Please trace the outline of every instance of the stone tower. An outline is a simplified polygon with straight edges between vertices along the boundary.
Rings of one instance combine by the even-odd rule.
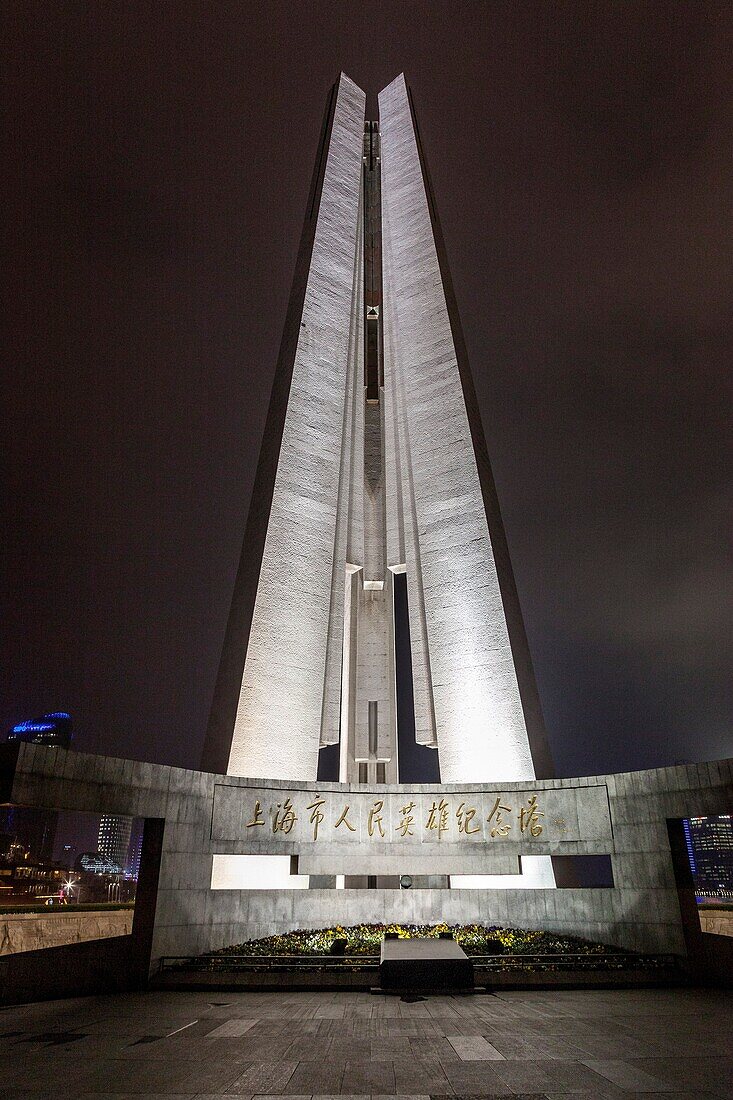
[[[394,783],[420,777],[401,775],[398,756],[393,598],[397,576],[406,575],[415,740],[438,751],[441,783],[496,782],[553,775],[533,671],[439,225],[409,92],[402,75],[379,95],[379,122],[365,122],[365,95],[343,73],[329,97],[207,736],[203,766],[230,774],[296,780],[315,780],[321,747],[339,744],[339,779],[345,782]]]

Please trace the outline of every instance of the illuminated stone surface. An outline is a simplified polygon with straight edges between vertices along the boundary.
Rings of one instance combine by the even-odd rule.
[[[312,780],[317,776],[319,747],[340,744],[339,778],[344,782],[397,783],[401,777],[397,750],[394,574],[406,574],[416,741],[438,751],[441,782],[510,782],[553,774],[534,678],[437,220],[426,180],[404,77],[399,77],[379,95],[380,122],[364,124],[364,94],[343,74],[336,86],[315,177],[276,380],[210,725],[208,767],[234,775]],[[549,861],[537,860],[529,876],[535,885],[554,883]]]
[[[15,763],[0,773],[9,803],[133,816],[165,821],[156,893],[151,968],[161,955],[198,953],[297,928],[313,928],[374,922],[484,924],[548,930],[641,951],[685,953],[686,944],[667,827],[668,819],[728,812],[733,798],[733,760],[614,775],[496,785],[393,786],[352,789],[346,784],[266,782],[274,805],[290,799],[298,814],[297,833],[274,835],[261,782],[22,744]],[[492,839],[440,842],[442,873],[469,874],[497,870],[488,864],[493,852],[508,856],[611,854],[614,887],[554,889],[244,889],[231,879],[212,890],[213,856],[287,855],[331,861],[328,871],[348,873],[350,858],[374,855],[377,843],[384,843],[385,856],[435,854],[436,841],[409,843],[405,849],[379,841],[355,846],[336,839],[334,814],[350,796],[393,800],[399,813],[399,799],[450,800],[454,814],[460,799],[478,794],[486,801],[492,793],[524,804],[530,792],[557,821],[538,837],[506,837],[507,846],[498,849]],[[320,840],[311,842],[309,806],[320,798],[326,805]],[[259,793],[266,825],[247,828]],[[608,804],[603,812],[593,793],[587,802],[587,787],[605,790]]]
[[[418,740],[438,743],[442,782],[518,780],[535,776],[489,532],[404,77],[400,77],[379,95],[382,142],[385,291],[385,380],[389,395],[386,415],[395,419],[397,444],[393,464],[403,511],[399,528],[406,534],[404,551],[410,595],[414,673]]]
[[[292,377],[242,682],[231,739],[230,773],[306,780],[316,775],[322,712],[340,468],[342,459],[347,363],[356,346],[361,304],[354,292],[356,270],[360,260],[357,243],[364,95],[346,76],[339,82]]]

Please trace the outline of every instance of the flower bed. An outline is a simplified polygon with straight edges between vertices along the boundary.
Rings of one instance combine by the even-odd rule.
[[[354,926],[340,926],[310,930],[298,930],[250,941],[229,947],[214,954],[229,955],[325,955],[330,953],[334,941],[346,940],[345,954],[350,955],[379,955],[381,941],[386,933],[396,934],[400,938],[423,937],[438,937],[439,933],[452,933],[454,938],[469,955],[586,953],[591,954],[624,953],[618,948],[573,937],[563,937],[552,933],[494,926],[437,924],[433,925],[363,924]]]

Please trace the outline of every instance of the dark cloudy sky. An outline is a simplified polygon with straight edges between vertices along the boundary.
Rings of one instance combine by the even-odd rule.
[[[447,2],[69,2],[5,2],[8,153],[3,174],[7,340],[2,541],[5,555],[1,616],[2,724],[58,707],[74,713],[79,748],[195,767],[206,724],[327,90],[341,68],[373,95],[403,69],[411,85],[435,188],[554,753],[560,773],[579,774],[733,755],[731,716],[730,451],[733,141],[733,14],[729,3]]]

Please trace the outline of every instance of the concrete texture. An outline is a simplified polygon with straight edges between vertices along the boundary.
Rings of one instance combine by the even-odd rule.
[[[162,955],[196,954],[278,932],[301,928],[380,921],[506,924],[572,934],[640,951],[686,953],[682,919],[666,819],[727,812],[733,799],[733,760],[622,774],[516,784],[377,787],[370,791],[344,784],[301,784],[247,780],[25,744],[2,752],[4,799],[19,804],[137,816],[164,820],[151,965]],[[578,833],[566,841],[559,832],[509,843],[499,851],[517,855],[545,852],[610,853],[615,887],[599,889],[249,890],[211,888],[213,854],[319,854],[318,843],[305,839],[313,833],[309,815],[296,828],[308,827],[290,840],[264,826],[248,828],[245,813],[264,786],[301,808],[324,799],[322,828],[336,833],[333,810],[351,799],[429,801],[448,799],[455,808],[462,798],[482,792],[484,808],[493,795],[547,798],[563,799],[567,808],[578,807]],[[378,858],[381,844],[386,860],[395,857],[395,845],[375,836],[362,843],[330,840],[322,855]],[[466,851],[457,840],[444,843],[410,843],[405,853],[449,855]],[[218,788],[228,789],[229,816],[216,822],[228,839],[212,837],[215,801],[222,797]],[[608,793],[607,815],[597,817],[594,808],[598,786]],[[472,854],[493,849],[494,840],[466,840]],[[565,827],[574,819],[566,812]]]
[[[701,927],[704,932],[733,937],[733,912],[721,913],[712,913],[704,911],[700,913],[700,919]]]
[[[207,739],[206,766],[224,771],[208,742],[231,742],[228,774],[315,780],[319,747],[341,742],[339,779],[372,784],[398,782],[393,573],[407,574],[416,741],[438,749],[443,782],[504,782],[552,774],[537,693],[441,239],[403,76],[379,94],[380,122],[364,129],[364,94],[343,74],[337,84],[322,142],[258,471]],[[554,885],[550,860],[537,860],[525,875],[535,885]]]
[[[534,778],[535,774],[497,572],[418,148],[404,77],[400,77],[379,95],[382,142],[386,416],[393,419],[395,489],[407,515],[397,526],[404,534],[404,561],[407,565],[418,741],[438,744],[443,782],[494,781]]]
[[[19,1006],[5,1010],[0,1046],[1,1100],[44,1098],[72,1089],[78,1099],[200,1100],[230,1097],[324,1100],[336,1096],[424,1099],[442,1097],[530,1097],[534,1100],[621,1100],[653,1094],[668,1100],[727,1100],[733,1093],[733,995],[720,991],[638,991],[514,993],[453,997],[436,995],[415,1003],[364,993],[156,993],[88,998]]]
[[[347,367],[360,333],[361,303],[354,290],[361,257],[357,244],[365,94],[343,75],[339,80],[308,274],[272,496],[232,740],[228,771],[237,775],[271,774],[291,779],[316,777],[322,713],[344,423]]]
[[[442,993],[474,991],[474,971],[473,964],[458,943],[448,939],[422,938],[407,939],[383,940],[381,945],[379,969],[379,983],[382,990],[402,991],[407,994],[416,990]]]
[[[132,931],[133,908],[121,910],[101,911],[65,912],[61,909],[52,910],[47,914],[19,913],[0,913],[0,955],[4,955],[117,936],[129,935]]]

